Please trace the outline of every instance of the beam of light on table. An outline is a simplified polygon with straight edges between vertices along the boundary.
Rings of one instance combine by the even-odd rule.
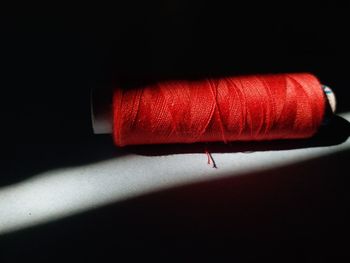
[[[32,226],[52,221],[92,209],[152,192],[185,184],[239,175],[278,167],[328,155],[350,149],[350,139],[345,142],[334,146],[307,148],[288,150],[247,153],[221,153],[213,154],[219,169],[214,169],[206,165],[206,155],[201,153],[189,154],[178,154],[163,156],[144,156],[131,154],[97,163],[71,168],[59,169],[45,172],[13,185],[0,188],[0,234],[8,233]],[[350,112],[341,116],[350,121]]]

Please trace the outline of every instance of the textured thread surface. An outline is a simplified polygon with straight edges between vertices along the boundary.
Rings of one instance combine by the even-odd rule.
[[[229,77],[218,79],[207,79],[199,81],[169,81],[155,84],[136,89],[116,89],[113,96],[113,134],[115,143],[119,146],[143,144],[188,143],[221,141],[226,143],[232,141],[246,141],[303,138],[308,138],[315,134],[322,122],[325,110],[325,98],[319,81],[311,74],[296,74],[262,75],[237,77]]]

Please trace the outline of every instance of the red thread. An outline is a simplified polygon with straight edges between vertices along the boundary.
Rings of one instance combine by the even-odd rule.
[[[206,149],[205,148],[205,152],[207,156],[207,163],[209,166],[211,163],[213,168],[217,168],[216,164],[210,152]]]
[[[201,80],[202,81],[169,81],[155,84],[136,89],[123,90],[119,88],[115,90],[113,98],[114,123],[113,134],[115,143],[119,146],[143,144],[185,143],[224,141],[222,142],[306,138],[310,137],[315,134],[322,122],[325,110],[325,98],[320,84],[315,76],[308,74],[281,74],[277,75],[263,75]]]

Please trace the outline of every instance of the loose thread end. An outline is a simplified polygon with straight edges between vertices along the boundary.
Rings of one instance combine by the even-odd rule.
[[[215,168],[216,170],[217,167],[215,162],[210,152],[206,149],[205,148],[205,152],[207,156],[207,164],[210,165],[212,164],[212,168]]]

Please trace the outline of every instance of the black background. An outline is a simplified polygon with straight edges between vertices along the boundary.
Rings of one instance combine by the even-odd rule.
[[[117,3],[106,11],[93,6],[68,7],[32,7],[24,11],[2,11],[0,28],[1,102],[1,166],[0,187],[13,184],[45,170],[97,161],[115,156],[116,152],[109,137],[93,136],[90,121],[90,88],[108,87],[119,81],[132,85],[145,81],[168,79],[265,73],[296,72],[311,72],[334,89],[338,98],[338,112],[350,111],[348,74],[350,9],[347,3],[282,1],[278,4],[256,3],[185,1],[170,0],[161,2],[131,1]],[[282,261],[334,261],[347,255],[347,243],[340,238],[347,237],[346,206],[348,199],[345,163],[349,156],[348,152],[278,170],[255,174],[239,180],[230,179],[207,184],[191,185],[113,205],[74,217],[0,237],[0,261],[15,262],[20,259],[50,260],[55,259],[80,259],[95,258],[103,263],[110,255],[116,260],[124,258],[145,258],[179,259],[191,261],[221,258],[247,260],[266,258]],[[291,175],[280,179],[280,173]]]

